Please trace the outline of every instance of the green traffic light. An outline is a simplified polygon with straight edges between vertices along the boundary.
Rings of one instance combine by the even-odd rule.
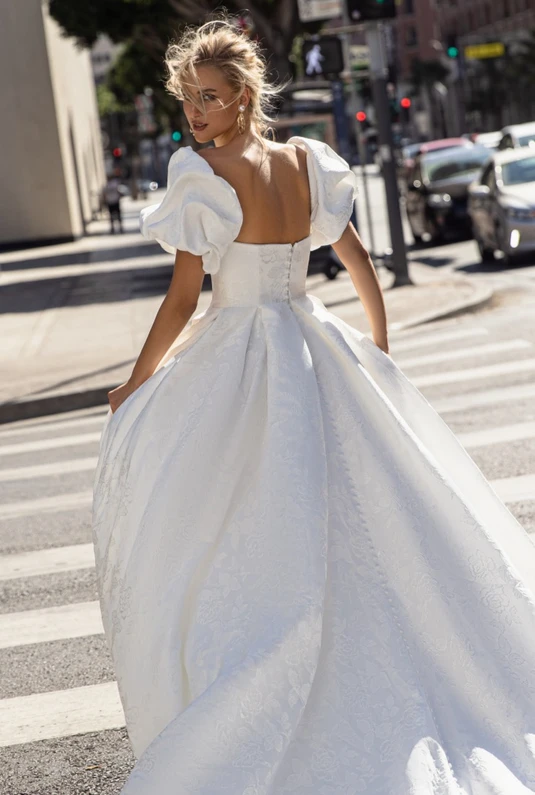
[[[179,131],[175,131],[177,130],[173,131],[172,136],[171,136],[173,141],[178,142],[180,141],[182,137],[182,133]]]
[[[450,46],[449,48],[448,46],[447,53],[448,57],[453,58],[457,58],[459,54],[459,50],[458,48],[454,46]]]

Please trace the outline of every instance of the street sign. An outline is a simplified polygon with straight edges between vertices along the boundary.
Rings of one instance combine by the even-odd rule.
[[[369,50],[368,45],[358,45],[349,44],[349,60],[351,69],[357,71],[364,69],[368,69],[370,61]]]
[[[504,56],[505,52],[505,46],[503,42],[488,42],[490,43],[485,43],[466,46],[464,49],[464,54],[466,59],[470,60],[494,58],[498,58]]]
[[[329,37],[324,36],[317,39],[309,39],[304,41],[302,51],[304,60],[305,72],[308,77],[321,76],[323,77],[328,76],[338,75],[343,71],[344,65],[342,46],[340,39],[336,36]]]
[[[300,21],[305,22],[317,20],[335,18],[341,16],[342,12],[342,4],[341,0],[298,0],[298,10]]]

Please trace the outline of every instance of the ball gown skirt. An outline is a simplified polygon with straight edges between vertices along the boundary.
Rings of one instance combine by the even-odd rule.
[[[105,421],[95,482],[94,539],[102,615],[136,764],[121,792],[125,795],[526,795],[535,791],[535,547],[446,424],[397,365],[367,337],[329,312],[305,287],[311,236],[295,244],[255,245],[229,241],[219,259],[210,308],[192,318],[159,369]]]

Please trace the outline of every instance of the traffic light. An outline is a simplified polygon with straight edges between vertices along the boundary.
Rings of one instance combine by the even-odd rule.
[[[313,76],[318,75],[325,76],[337,76],[343,71],[344,65],[342,46],[339,36],[323,36],[313,39],[308,39],[303,42],[302,51],[306,76]]]
[[[182,133],[178,130],[174,130],[171,135],[172,140],[175,142],[179,142],[182,138]]]
[[[396,0],[347,0],[348,4],[348,12],[351,19],[358,22],[364,22],[382,20],[396,17]]]
[[[412,103],[411,99],[408,97],[402,97],[400,100],[400,121],[404,130],[410,122],[410,110]]]
[[[367,118],[367,114],[363,111],[358,111],[356,114],[356,119],[361,123],[365,122]]]
[[[121,158],[123,154],[123,150],[119,147],[115,147],[112,152],[113,156],[116,160]]]
[[[447,36],[446,43],[446,53],[448,58],[455,59],[459,58],[459,48],[457,42],[457,38],[455,34],[451,34]]]

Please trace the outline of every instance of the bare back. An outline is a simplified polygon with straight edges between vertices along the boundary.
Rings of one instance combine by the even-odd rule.
[[[293,243],[310,235],[310,218],[311,210],[306,151],[295,145],[267,142],[263,149],[258,145],[252,146],[243,153],[235,154],[213,148],[200,152],[212,168],[215,174],[226,180],[236,191],[243,213],[243,223],[236,242],[261,244],[272,243]]]

